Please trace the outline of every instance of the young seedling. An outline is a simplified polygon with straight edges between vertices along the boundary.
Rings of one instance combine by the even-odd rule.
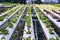
[[[53,29],[51,28],[49,28],[49,32],[50,34],[54,34],[53,31]]]
[[[12,29],[13,25],[10,20],[7,25],[10,29],[11,27]]]
[[[1,31],[0,29],[0,34],[8,34],[8,30],[4,29],[2,29]]]
[[[49,40],[56,40],[54,38],[50,38]]]
[[[4,19],[4,17],[0,17],[0,21],[3,21]]]
[[[28,38],[25,39],[28,40],[32,40],[30,38],[32,37],[28,37]]]

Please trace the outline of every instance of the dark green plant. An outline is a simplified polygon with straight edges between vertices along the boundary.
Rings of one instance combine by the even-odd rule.
[[[51,27],[49,30],[50,35],[51,34],[53,33],[53,29]]]
[[[15,16],[12,20],[13,23],[16,23],[17,19],[19,18]]]
[[[8,34],[8,30],[2,29],[1,31],[0,29],[0,34]]]
[[[47,22],[45,23],[47,28],[50,28],[51,24],[50,22]]]
[[[54,38],[50,38],[49,40],[56,40]]]
[[[27,34],[31,34],[30,28],[28,26],[28,30]]]
[[[56,36],[56,40],[59,40],[58,36],[57,38]]]
[[[30,38],[32,37],[28,37],[28,38],[25,39],[28,40],[32,40]]]
[[[0,17],[0,21],[3,21],[4,19],[4,17]]]
[[[11,28],[13,27],[13,24],[9,21],[7,25],[10,29]]]

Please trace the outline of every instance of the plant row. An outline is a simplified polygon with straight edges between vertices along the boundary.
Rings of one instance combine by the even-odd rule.
[[[17,14],[14,15],[13,18],[10,19],[6,25],[8,26],[4,29],[1,29],[0,32],[1,35],[0,36],[1,36],[3,37],[0,37],[1,40],[9,40],[12,36],[12,35],[18,24],[22,15],[21,14],[25,7],[21,8],[17,13]],[[9,39],[8,37],[9,35]],[[5,36],[3,36],[3,35],[4,35]],[[8,35],[8,36],[7,37],[7,35]]]
[[[57,37],[57,35],[54,35],[55,33],[54,33],[54,28],[52,28],[52,26],[51,26],[51,22],[49,21],[49,19],[46,18],[41,12],[38,8],[36,8],[36,11],[38,14],[37,16],[39,16],[40,20],[42,20],[42,22],[46,25],[46,29],[49,29],[47,30],[50,33],[50,36],[52,36],[51,38],[49,38],[49,40],[59,40],[59,38]],[[48,37],[49,36],[48,33],[46,33]],[[45,26],[43,27],[44,28],[43,31],[45,28],[44,28]],[[54,38],[54,36],[56,37]],[[43,25],[43,24],[42,24]],[[52,35],[53,35],[53,36]]]
[[[30,18],[31,14],[31,8],[29,4],[28,7],[26,19],[27,26],[30,27],[31,22]]]
[[[5,20],[3,19],[8,17],[17,10],[20,6],[16,8],[13,10],[12,10],[5,15],[6,16],[0,17],[0,21],[1,21]]]
[[[24,31],[23,35],[24,33],[23,38],[26,40],[34,40],[33,36],[32,38],[33,34],[32,36],[33,32],[33,26],[32,28],[33,23],[31,26],[31,20],[32,22],[31,18],[32,20],[31,14],[32,10],[31,12],[31,5],[28,4],[28,7],[26,17],[26,19]],[[25,36],[26,35],[28,36]]]
[[[47,14],[47,15],[54,24],[59,28],[60,28],[59,25],[60,27],[59,23],[60,25],[60,16],[57,14],[47,9],[44,9],[40,7],[37,8],[39,8]],[[54,20],[54,21],[53,22],[53,20]]]

